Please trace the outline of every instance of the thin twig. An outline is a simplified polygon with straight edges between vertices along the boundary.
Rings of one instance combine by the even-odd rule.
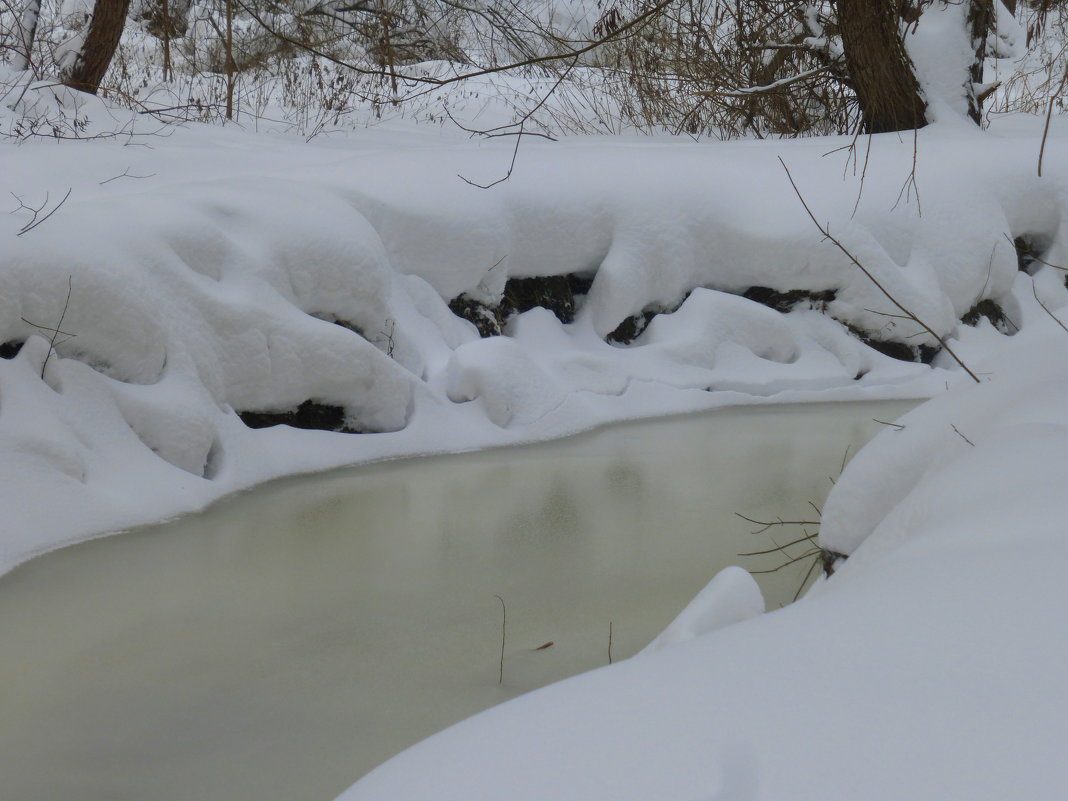
[[[772,554],[779,552],[785,552],[786,548],[806,542],[812,542],[817,535],[815,534],[807,534],[802,537],[781,545],[777,545],[773,548],[765,550],[750,552],[740,553],[737,555],[743,557]]]
[[[43,381],[48,362],[56,347],[58,338],[61,333],[68,338],[64,342],[76,336],[76,334],[62,331],[62,325],[69,306],[72,289],[72,276],[68,276],[68,290],[63,308],[58,323],[55,328],[46,327],[31,322],[24,318],[20,318],[25,322],[30,325],[43,331],[52,331],[52,336],[49,343],[49,349],[42,364],[40,377]]]
[[[813,548],[797,557],[793,558],[782,564],[774,568],[766,570],[751,570],[750,573],[755,574],[768,574],[777,572],[791,565],[813,556],[819,555],[822,551],[818,548]]]
[[[957,429],[957,427],[953,424],[951,424],[951,428],[966,442],[973,447],[975,447],[975,443],[973,442]]]
[[[17,196],[13,195],[20,204],[20,210],[25,209],[32,212],[32,218],[15,236],[20,236],[32,230],[47,220],[65,203],[71,194],[73,188],[69,188],[61,201],[49,212],[45,216],[38,219],[38,214],[46,207],[48,200],[47,192],[44,203],[39,208],[35,209],[27,205]]]
[[[780,520],[769,522],[754,519],[746,516],[740,513],[735,512],[736,516],[756,525],[763,527],[751,533],[755,534],[759,534],[774,526],[797,525],[819,525],[819,521],[810,521],[806,520],[794,521],[788,521]]]
[[[1032,281],[1032,289],[1035,299],[1046,314],[1050,316],[1062,329],[1068,332],[1068,326],[1057,317],[1053,313],[1042,301],[1038,296],[1034,283]]]
[[[663,0],[609,34],[585,45],[562,53],[534,57],[507,64],[474,70],[445,78],[432,78],[427,75],[396,74],[396,78],[404,82],[428,85],[438,87],[475,77],[511,71],[518,68],[575,59],[609,42],[617,41],[641,26],[673,4],[677,0]],[[360,74],[387,77],[393,77],[388,71],[367,69],[332,56],[303,42],[288,36],[272,27],[247,3],[242,0],[237,0],[238,5],[262,27],[278,39],[319,57]]]
[[[813,572],[821,562],[821,554],[817,554],[805,575],[793,598],[793,602],[796,602],[799,598]]]
[[[878,419],[872,418],[873,422],[874,422],[890,427],[894,427],[897,431],[905,430],[906,426],[898,423],[883,421]]]
[[[797,196],[817,229],[843,253],[874,285],[891,303],[932,336],[963,370],[977,383],[982,382],[950,347],[943,338],[909,309],[900,303],[879,281],[842,243],[829,232],[828,228],[819,222],[805,200],[784,161],[781,156],[778,157]]]
[[[470,180],[462,175],[458,174],[456,175],[466,183],[477,188],[484,189],[488,189],[501,183],[508,180],[511,176],[514,169],[519,147],[522,140],[523,130],[523,124],[521,123],[513,151],[510,164],[506,174],[502,177],[486,185],[482,185]]]
[[[158,173],[154,173],[146,175],[138,175],[130,173],[128,167],[122,174],[116,175],[103,181],[98,182],[98,185],[104,185],[118,179],[124,178],[145,179],[153,177]]]
[[[500,657],[499,684],[503,684],[504,661],[505,653],[506,631],[506,607],[504,599],[499,595],[494,595],[500,601],[502,609],[502,631]]]
[[[1068,272],[1068,268],[1048,262],[1031,252],[1027,252],[1025,255],[1034,261],[1059,271]],[[1003,234],[1003,236],[1010,244],[1014,250],[1018,250],[1016,244],[1008,233]]]
[[[1065,72],[1057,89],[1049,100],[1043,134],[1041,142],[1037,171],[1038,177],[1042,177],[1042,166],[1045,148],[1049,131],[1053,109],[1057,98],[1063,90],[1068,82],[1068,65],[1066,63]]]

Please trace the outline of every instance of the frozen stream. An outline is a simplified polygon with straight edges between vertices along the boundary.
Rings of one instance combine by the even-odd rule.
[[[779,564],[781,556],[739,559],[736,553],[771,548],[771,538],[733,515],[811,519],[844,461],[859,445],[913,404],[897,402],[730,409],[693,417],[623,425],[545,445],[385,464],[269,484],[190,518],[58,551],[30,562],[0,580],[0,791],[6,801],[329,801],[370,768],[414,741],[488,706],[609,660],[609,624],[613,659],[629,657],[653,638],[720,568],[733,563],[759,570]],[[791,599],[808,564],[760,578],[771,608]],[[504,685],[498,685],[501,613],[496,594],[508,602]]]

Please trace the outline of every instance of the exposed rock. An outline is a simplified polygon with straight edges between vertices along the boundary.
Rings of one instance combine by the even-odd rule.
[[[324,404],[308,399],[295,408],[281,411],[237,411],[239,416],[246,426],[256,429],[282,425],[288,425],[295,428],[322,430],[346,433],[363,433],[346,425],[346,410],[340,406]]]
[[[451,311],[458,316],[474,324],[480,335],[484,338],[501,335],[504,319],[500,306],[490,306],[467,295],[463,294],[449,301],[448,305]]]
[[[853,326],[847,324],[846,329],[865,344],[877,351],[892,358],[903,361],[930,364],[941,348],[924,344],[915,345],[899,341],[878,339],[873,337],[868,333]]]
[[[506,318],[512,314],[525,312],[535,307],[541,307],[550,310],[562,324],[573,323],[576,311],[574,293],[568,276],[546,276],[548,277],[511,278],[506,283],[501,304],[502,314]]]
[[[648,307],[637,315],[632,315],[624,320],[611,332],[606,337],[606,342],[627,345],[643,333],[652,319],[667,310],[659,307]]]
[[[970,326],[976,326],[981,318],[985,318],[1001,333],[1007,335],[1014,335],[1019,329],[1017,325],[1007,317],[1003,308],[993,300],[988,298],[979,301],[961,318],[961,322]]]
[[[1037,238],[1029,235],[1020,235],[1012,241],[1017,254],[1018,266],[1020,271],[1032,275],[1042,266],[1040,255],[1049,246]]]
[[[782,313],[786,313],[800,307],[822,311],[826,311],[827,304],[835,300],[837,292],[833,289],[820,291],[800,290],[790,290],[783,292],[760,286],[752,286],[743,293],[743,297],[765,305]]]
[[[536,307],[548,308],[563,324],[573,323],[578,304],[576,299],[588,294],[593,278],[578,274],[521,278],[511,278],[506,283],[501,301],[496,305],[489,305],[464,293],[448,302],[451,312],[474,324],[483,338],[501,335],[507,318],[514,314],[522,313]]]
[[[821,564],[824,575],[828,577],[832,576],[841,564],[848,559],[847,555],[829,549],[821,548],[820,553]]]

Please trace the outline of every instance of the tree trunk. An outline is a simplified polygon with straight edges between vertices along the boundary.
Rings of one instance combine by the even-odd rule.
[[[129,6],[131,0],[96,0],[87,35],[73,65],[64,77],[63,83],[75,89],[96,94],[117,48],[124,26]]]
[[[920,93],[920,88],[901,38],[900,4],[894,0],[837,0],[838,20],[846,63],[853,89],[859,102],[864,130],[870,134],[915,129],[926,125],[926,104]]]
[[[970,0],[967,18],[968,28],[975,54],[969,73],[969,84],[967,88],[968,115],[977,125],[982,123],[982,100],[978,93],[979,88],[983,82],[984,65],[986,54],[986,42],[988,34],[994,29],[996,17],[993,0]]]

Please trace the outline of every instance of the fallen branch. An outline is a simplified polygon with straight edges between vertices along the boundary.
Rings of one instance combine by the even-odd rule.
[[[30,206],[23,202],[19,196],[12,194],[20,205],[14,212],[25,210],[31,211],[32,216],[31,220],[19,230],[16,236],[20,236],[32,230],[44,222],[63,206],[71,194],[73,188],[69,188],[61,201],[56,204],[54,208],[42,217],[39,217],[40,213],[47,207],[49,196],[47,192],[44,201],[40,207],[35,208]]]

